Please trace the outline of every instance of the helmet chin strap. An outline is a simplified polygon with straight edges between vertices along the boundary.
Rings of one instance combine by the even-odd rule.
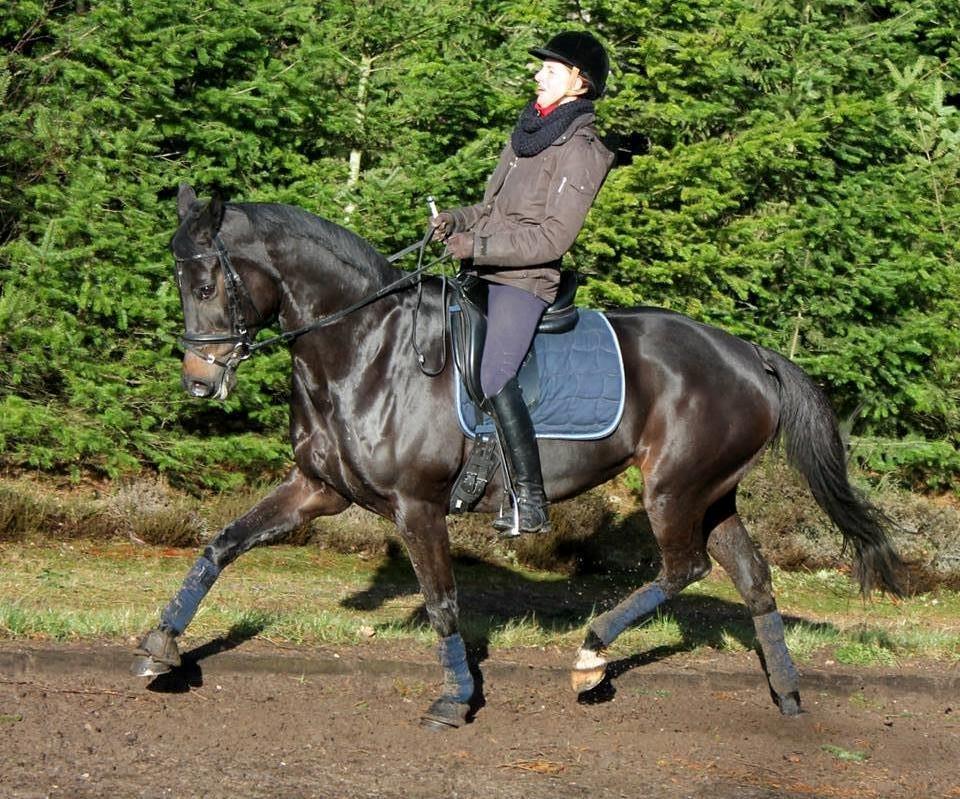
[[[573,66],[569,67],[570,75],[567,84],[567,88],[562,101],[568,99],[575,99],[586,93],[587,89],[585,82],[581,76],[581,70],[577,67]],[[578,81],[580,85],[579,89],[575,88]]]

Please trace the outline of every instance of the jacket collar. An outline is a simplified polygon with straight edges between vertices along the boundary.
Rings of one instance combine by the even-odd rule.
[[[573,120],[568,127],[553,143],[554,146],[563,144],[576,134],[581,129],[591,124],[595,121],[596,115],[592,112],[588,112],[580,115]]]

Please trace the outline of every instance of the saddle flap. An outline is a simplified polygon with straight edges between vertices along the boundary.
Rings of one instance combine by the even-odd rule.
[[[485,313],[486,297],[485,286],[481,298],[477,284],[481,282],[475,278],[463,280],[461,276],[452,281],[454,289],[448,310],[451,323],[450,328],[454,361],[459,375],[463,381],[468,395],[477,406],[478,415],[480,403],[484,399],[480,381],[480,367],[486,331],[486,317]]]
[[[455,291],[449,307],[451,322],[451,332],[455,363],[461,376],[468,395],[475,405],[477,417],[481,415],[480,408],[484,399],[480,374],[487,323],[485,311],[487,283],[473,276],[466,276],[454,281]],[[518,381],[527,406],[533,408],[540,399],[540,380],[535,346],[532,345],[519,370]]]

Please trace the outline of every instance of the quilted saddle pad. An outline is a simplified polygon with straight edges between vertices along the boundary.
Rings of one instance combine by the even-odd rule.
[[[620,422],[624,410],[625,383],[623,362],[618,340],[608,320],[600,311],[579,309],[579,321],[573,330],[565,333],[537,334],[532,347],[536,364],[525,363],[521,370],[531,368],[536,371],[539,391],[534,403],[528,402],[537,437],[544,438],[587,440],[603,438],[611,434]],[[458,373],[457,380],[457,406],[461,428],[468,437],[494,432],[492,418],[482,413],[471,400]]]

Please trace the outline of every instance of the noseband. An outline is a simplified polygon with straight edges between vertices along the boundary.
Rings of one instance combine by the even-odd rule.
[[[187,330],[179,338],[181,346],[211,364],[217,365],[230,371],[236,370],[240,363],[252,357],[254,351],[253,342],[243,310],[244,301],[256,312],[258,325],[264,321],[238,273],[233,265],[219,234],[214,237],[215,250],[184,257],[174,255],[178,287],[183,295],[181,263],[202,260],[213,256],[217,257],[223,274],[230,325],[230,333],[200,333]],[[213,344],[232,344],[233,348],[224,360],[202,351],[200,347]]]

